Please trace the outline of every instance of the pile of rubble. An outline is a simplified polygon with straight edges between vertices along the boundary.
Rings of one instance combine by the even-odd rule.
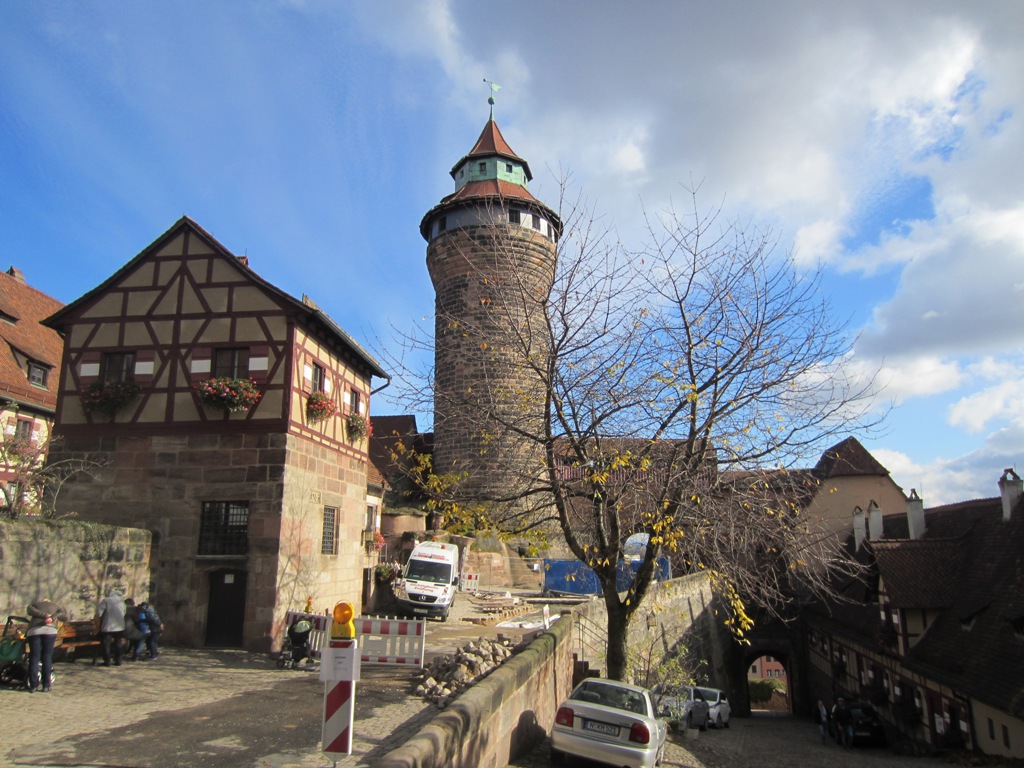
[[[453,655],[443,655],[435,658],[426,665],[422,674],[422,681],[415,689],[417,694],[443,708],[463,690],[473,685],[499,666],[517,650],[513,641],[500,635],[496,641],[481,637],[477,641],[468,643]]]

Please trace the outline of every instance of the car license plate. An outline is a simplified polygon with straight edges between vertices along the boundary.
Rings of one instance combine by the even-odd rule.
[[[584,725],[584,730],[596,732],[607,735],[617,736],[619,730],[618,726],[613,725],[591,720],[585,720]]]
[[[413,611],[416,614],[428,614],[428,609],[414,608]]]

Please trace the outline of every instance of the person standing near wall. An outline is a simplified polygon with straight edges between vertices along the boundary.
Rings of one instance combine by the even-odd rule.
[[[144,602],[140,604],[140,609],[145,611],[149,621],[149,625],[150,633],[145,637],[145,642],[148,652],[147,660],[155,660],[159,655],[159,638],[164,629],[164,625],[156,609],[149,602]]]
[[[122,648],[121,641],[125,628],[126,605],[120,592],[116,589],[110,589],[105,599],[100,603],[97,613],[97,618],[100,624],[99,628],[102,645],[103,665],[109,667],[111,663],[111,647],[113,647],[113,661],[115,666],[121,666]]]
[[[48,598],[43,598],[27,606],[29,622],[26,634],[29,646],[29,671],[26,689],[31,693],[41,686],[42,693],[51,691],[53,652],[58,632],[58,622],[67,621],[67,615],[63,608],[59,607]],[[40,678],[40,666],[42,674]]]
[[[818,698],[817,703],[816,721],[818,722],[820,735],[822,743],[825,744],[828,733],[829,715],[828,710],[822,700]]]

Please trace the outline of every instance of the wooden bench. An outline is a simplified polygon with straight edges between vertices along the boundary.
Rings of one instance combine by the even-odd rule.
[[[74,662],[80,649],[86,648],[92,650],[92,662],[94,666],[97,662],[97,657],[100,650],[101,644],[95,621],[91,620],[65,622],[58,633],[58,637],[55,647],[55,651],[61,651],[63,661]]]

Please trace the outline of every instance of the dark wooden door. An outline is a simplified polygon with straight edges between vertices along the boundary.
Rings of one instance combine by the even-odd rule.
[[[246,594],[246,571],[230,569],[215,570],[209,574],[209,603],[207,621],[206,646],[241,647],[243,643],[243,636]]]

